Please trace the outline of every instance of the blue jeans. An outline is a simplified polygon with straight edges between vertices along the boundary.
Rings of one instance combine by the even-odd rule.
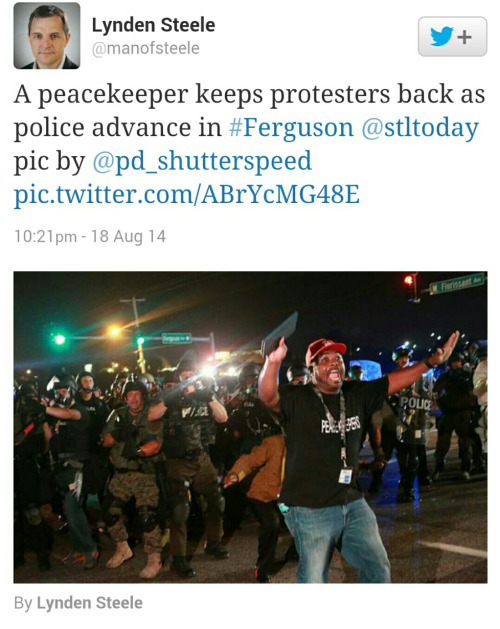
[[[300,559],[297,572],[298,583],[327,583],[330,565],[335,547],[341,538],[341,554],[350,565],[358,571],[359,579],[361,583],[390,583],[390,564],[380,536],[375,515],[363,498],[343,505],[321,508],[291,507],[284,517],[288,528],[293,536]]]

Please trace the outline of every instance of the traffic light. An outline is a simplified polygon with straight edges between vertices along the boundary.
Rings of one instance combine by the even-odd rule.
[[[409,273],[404,278],[404,282],[405,294],[408,302],[419,303],[417,288],[417,273]]]
[[[58,346],[62,346],[66,343],[67,339],[65,335],[59,332],[57,333],[52,331],[51,335],[51,339],[54,344]]]
[[[137,333],[134,337],[134,344],[137,346],[142,346],[145,342],[145,338],[141,333]]]

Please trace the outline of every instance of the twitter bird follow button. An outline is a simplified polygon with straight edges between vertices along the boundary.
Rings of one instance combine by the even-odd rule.
[[[418,38],[419,55],[428,56],[484,56],[487,51],[487,20],[482,17],[423,17],[419,19]]]

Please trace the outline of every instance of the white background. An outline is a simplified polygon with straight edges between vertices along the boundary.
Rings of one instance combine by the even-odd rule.
[[[498,106],[498,4],[493,2],[336,2],[277,2],[270,0],[172,3],[81,0],[81,69],[63,73],[27,73],[13,69],[12,12],[7,9],[2,49],[3,90],[2,221],[2,317],[7,353],[2,365],[5,400],[9,400],[12,365],[12,284],[14,271],[171,270],[305,270],[324,271],[453,270],[460,267],[488,271],[492,322],[497,318]],[[13,611],[13,596],[141,595],[147,608],[144,613],[104,612],[41,614],[35,620],[43,626],[59,621],[81,627],[90,622],[160,623],[212,627],[237,623],[241,627],[254,627],[256,623],[302,626],[315,621],[331,624],[389,626],[401,612],[406,628],[425,622],[466,627],[494,608],[492,589],[498,585],[498,546],[492,538],[489,553],[490,585],[478,587],[455,586],[327,587],[274,586],[266,588],[220,585],[12,586],[11,554],[4,553],[2,607],[20,628],[34,623],[33,616]],[[232,184],[359,183],[361,204],[348,206],[321,205],[129,206],[28,206],[14,212],[12,188],[33,183],[81,187],[89,183],[144,188],[146,184],[183,186],[199,180]],[[194,88],[195,81],[214,88],[347,88],[390,88],[390,105],[288,105],[271,112],[266,102],[237,111],[232,105],[161,105],[153,112],[142,106],[59,106],[39,112],[34,105],[12,104],[22,81],[33,95],[36,87],[96,87],[111,82],[118,87]],[[310,173],[276,173],[257,179],[250,173],[159,175],[152,183],[143,173],[116,178],[94,175],[90,157],[100,150],[131,154],[142,148],[154,155],[173,149],[180,153],[298,154],[310,148],[314,170]],[[200,116],[222,122],[223,138],[156,139],[29,139],[13,146],[13,120],[39,120],[45,115],[92,124],[94,120],[187,120],[195,124]],[[420,16],[485,16],[488,21],[488,54],[481,58],[423,58],[417,52],[417,29]],[[305,139],[290,144],[278,139],[238,139],[227,137],[229,122],[236,116],[252,116],[269,121],[351,121],[357,130],[355,138]],[[96,246],[90,243],[61,247],[15,243],[15,229],[70,231],[119,228],[126,230],[166,229],[167,241],[154,247]],[[447,115],[451,120],[480,122],[475,139],[468,144],[461,138],[382,138],[368,143],[359,132],[360,123],[372,116],[391,121],[404,116],[437,122]],[[125,20],[131,17],[159,22],[166,16],[192,20],[203,16],[216,22],[216,33],[125,33],[106,36],[91,32],[92,20]],[[410,88],[431,88],[444,81],[458,96],[462,88],[485,89],[487,101],[480,105],[398,105],[395,98],[398,81]],[[51,154],[59,148],[67,154],[90,155],[78,178],[51,171],[14,177],[12,155],[31,152]],[[148,43],[152,40],[179,43],[190,41],[200,46],[199,56],[92,57],[93,42]],[[10,453],[2,463],[6,504],[10,508],[11,480]],[[10,551],[11,520],[6,516],[2,524],[3,546]],[[488,333],[495,349],[495,326]],[[10,401],[4,413],[9,423]],[[495,505],[489,507],[493,523]],[[221,618],[220,606],[229,611]]]

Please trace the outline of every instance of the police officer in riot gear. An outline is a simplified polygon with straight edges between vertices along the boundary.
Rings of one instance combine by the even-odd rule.
[[[395,449],[401,475],[399,500],[404,502],[414,500],[413,484],[417,474],[419,486],[428,486],[430,482],[427,466],[426,443],[428,412],[430,411],[431,401],[420,380],[415,385],[390,397],[384,404],[380,413],[383,419],[381,444],[383,453],[383,460],[389,461]],[[409,366],[413,354],[413,350],[404,345],[400,345],[393,350],[392,358],[397,366],[397,370],[402,370]],[[370,492],[375,494],[381,486],[384,467],[373,470]]]
[[[96,566],[99,554],[83,507],[84,495],[84,468],[89,456],[90,421],[87,409],[75,400],[76,392],[76,384],[72,378],[67,377],[53,379],[54,399],[49,406],[43,407],[48,420],[42,424],[45,437],[55,461],[55,478],[63,499],[63,511],[67,521],[71,539],[72,551],[62,562],[69,566],[83,566],[86,570]]]
[[[178,385],[165,392],[165,404],[167,408],[164,418],[164,439],[163,450],[167,458],[166,471],[172,510],[170,533],[170,551],[173,557],[172,569],[184,578],[191,578],[196,574],[186,559],[187,531],[186,524],[190,513],[189,492],[191,487],[198,493],[204,518],[206,541],[205,552],[220,560],[228,557],[228,550],[221,544],[224,501],[217,479],[217,472],[208,455],[207,450],[214,440],[216,427],[215,422],[222,423],[227,422],[227,413],[223,406],[216,398],[212,390],[204,386],[192,361],[182,359],[177,368]]]
[[[111,412],[104,428],[102,443],[105,448],[110,448],[110,459],[114,469],[114,474],[108,486],[108,494],[105,500],[105,520],[108,526],[108,531],[116,544],[115,554],[107,561],[106,567],[112,569],[117,568],[134,555],[128,544],[128,534],[125,526],[123,508],[134,497],[144,539],[144,549],[148,557],[147,564],[139,574],[140,578],[151,579],[157,576],[162,569],[161,554],[161,535],[157,512],[159,497],[159,491],[156,481],[156,466],[164,459],[161,453],[162,435],[162,422],[151,418],[147,389],[142,382],[131,380],[123,387],[123,400],[125,405]]]
[[[227,427],[227,431],[232,439],[234,460],[243,454],[248,454],[254,445],[259,445],[262,440],[262,425],[270,425],[274,421],[269,410],[259,399],[257,395],[258,378],[262,367],[252,362],[243,364],[238,375],[239,387],[227,406],[230,414]],[[232,465],[234,461],[229,463]]]
[[[159,387],[157,382],[154,376],[150,373],[145,373],[137,375],[137,380],[144,384],[148,392],[150,399],[155,399],[159,391]]]
[[[230,413],[227,425],[227,430],[233,441],[233,455],[237,458],[243,454],[248,454],[253,447],[260,444],[265,437],[271,434],[277,423],[273,415],[257,396],[257,387],[261,366],[254,363],[245,363],[241,368],[238,376],[239,382],[239,388],[236,394],[228,405]]]
[[[350,379],[354,381],[362,381],[364,373],[363,372],[363,368],[361,364],[355,363],[350,366],[349,375]]]
[[[401,475],[398,502],[410,502],[415,498],[414,489],[414,481],[418,473],[418,482],[420,487],[430,485],[427,468],[426,443],[428,420],[428,416],[431,406],[431,400],[426,394],[420,381],[400,392],[398,396],[391,396],[391,402],[398,413],[397,435],[398,441],[397,448],[397,457]]]
[[[41,424],[45,417],[45,408],[40,406],[40,397],[36,384],[32,382],[25,382],[15,388],[14,411],[14,568],[24,563],[24,548],[28,543],[36,553],[39,570],[46,571],[50,569],[50,563],[47,537],[40,510],[40,470],[39,461],[45,449],[45,442]]]
[[[472,462],[476,470],[485,470],[481,454],[481,449],[475,434],[477,407],[477,399],[473,393],[473,387],[472,374],[463,368],[464,356],[461,352],[455,351],[450,357],[448,363],[448,370],[439,377],[434,386],[434,391],[438,396],[437,402],[442,414],[438,424],[438,437],[435,454],[435,469],[432,476],[434,480],[438,480],[444,468],[445,457],[449,450],[453,430],[457,433],[459,440],[459,455],[461,462],[461,480],[469,480]]]
[[[247,362],[242,365],[239,371],[238,375],[238,379],[240,390],[245,390],[249,394],[254,393],[255,388],[258,384],[258,377],[261,370],[261,366],[253,362]]]
[[[105,402],[101,400],[97,393],[98,390],[96,386],[94,373],[87,371],[82,371],[77,375],[76,382],[77,390],[76,401],[86,407],[91,417],[92,422],[97,424],[96,429],[99,428],[98,434],[100,435],[105,422],[109,414],[109,410]]]
[[[97,494],[102,501],[107,479],[109,475],[108,454],[101,444],[101,435],[110,410],[107,405],[96,393],[96,387],[94,373],[87,371],[81,371],[76,378],[77,389],[76,401],[88,410],[90,421],[89,461],[86,467],[87,474],[86,485],[88,494]]]
[[[419,488],[430,485],[427,463],[426,444],[429,415],[431,408],[431,401],[429,393],[426,389],[422,378],[411,386],[390,398],[390,404],[397,416],[398,420],[396,431],[397,439],[396,450],[401,477],[400,482],[400,492],[397,499],[401,502],[411,502],[415,497],[413,488],[415,477],[418,477]],[[400,345],[393,353],[393,359],[398,365],[398,369],[404,369],[409,365],[412,354],[412,350]]]
[[[117,373],[113,382],[110,387],[109,392],[105,400],[110,410],[117,408],[124,405],[122,394],[123,387],[129,378],[130,374],[127,372],[122,371]]]

